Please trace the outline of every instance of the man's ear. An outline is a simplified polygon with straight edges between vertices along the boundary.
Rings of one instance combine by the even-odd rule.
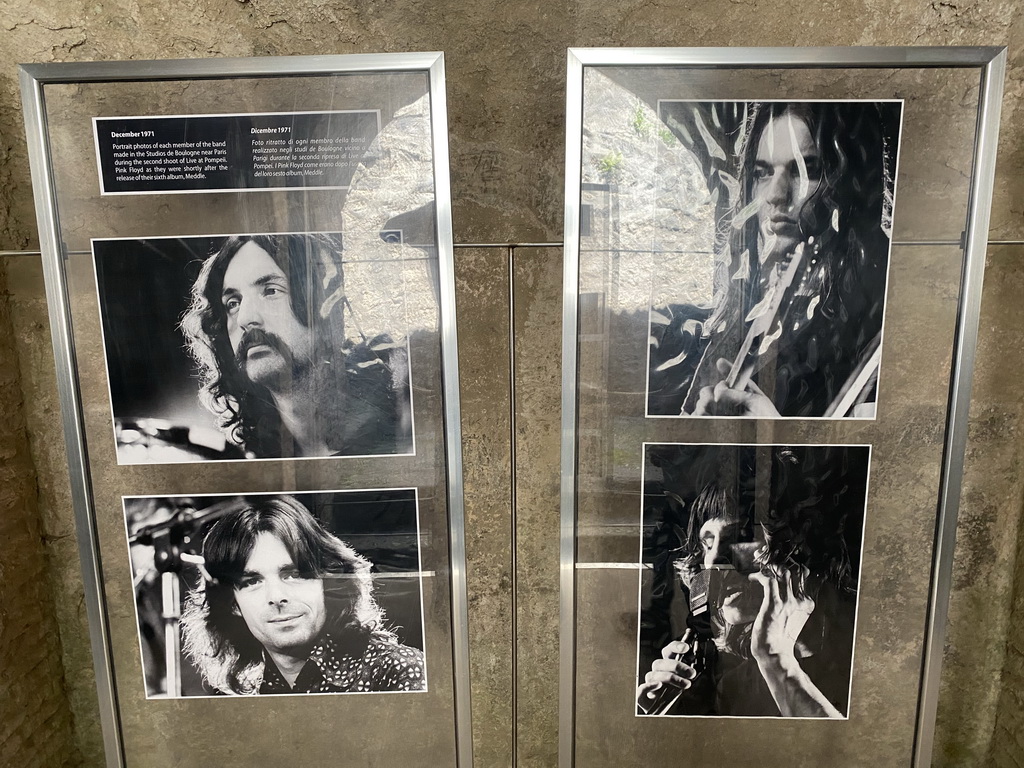
[[[240,610],[236,602],[233,601],[231,611],[232,615],[237,616],[241,616]]]

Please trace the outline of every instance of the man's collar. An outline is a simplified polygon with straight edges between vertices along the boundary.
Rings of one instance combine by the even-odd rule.
[[[321,672],[324,672],[329,660],[337,657],[337,644],[329,633],[325,633],[321,640],[313,647],[309,655],[309,661],[316,665]]]
[[[260,693],[311,693],[317,685],[336,683],[342,672],[349,666],[339,661],[347,656],[339,651],[339,643],[327,632],[321,639],[314,645],[309,654],[307,661],[296,678],[294,686],[290,686],[266,651],[263,652],[264,670]]]

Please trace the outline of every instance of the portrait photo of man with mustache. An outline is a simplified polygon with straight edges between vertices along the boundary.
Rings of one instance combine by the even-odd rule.
[[[120,463],[345,456],[403,455],[414,452],[408,347],[406,339],[364,329],[345,289],[344,240],[340,233],[287,233],[93,242],[118,453]]]

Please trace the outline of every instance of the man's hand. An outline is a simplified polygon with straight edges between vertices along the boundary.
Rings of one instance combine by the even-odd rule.
[[[742,416],[758,418],[778,418],[780,414],[772,402],[756,385],[749,381],[743,389],[729,388],[724,377],[717,385],[701,387],[698,399],[694,407],[693,416]],[[721,357],[716,364],[718,372],[727,378],[733,364]]]
[[[681,660],[691,648],[690,644],[681,640],[668,643],[662,650],[662,658],[657,660],[652,665],[652,669],[645,675],[645,682],[637,689],[637,704],[644,712],[648,712],[655,703],[660,691],[667,687],[680,691],[688,689],[698,672],[693,667]]]
[[[837,718],[842,716],[801,667],[795,651],[797,640],[815,607],[815,602],[807,592],[808,569],[803,566],[781,567],[765,565],[761,571],[750,575],[750,580],[760,583],[764,591],[762,603],[752,628],[751,652],[782,716],[789,717],[826,717]]]
[[[787,568],[767,567],[750,575],[749,579],[762,585],[763,599],[752,629],[751,644],[751,654],[760,663],[770,661],[795,662],[795,648],[797,640],[815,607],[815,602],[807,593],[807,580],[810,570],[804,566],[795,566]]]

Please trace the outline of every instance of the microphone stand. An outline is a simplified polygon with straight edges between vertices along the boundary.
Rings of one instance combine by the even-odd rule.
[[[160,574],[161,596],[161,617],[163,625],[166,695],[172,698],[181,697],[181,640],[180,635],[182,566],[186,563],[202,568],[203,558],[191,551],[195,543],[186,540],[190,535],[199,531],[203,525],[212,522],[236,507],[233,501],[217,503],[199,513],[192,507],[181,508],[165,521],[140,528],[129,540],[129,545],[148,545],[154,547],[154,568]]]
[[[161,615],[164,623],[166,695],[172,698],[181,697],[180,627],[180,574],[165,571],[161,573],[162,611]]]

